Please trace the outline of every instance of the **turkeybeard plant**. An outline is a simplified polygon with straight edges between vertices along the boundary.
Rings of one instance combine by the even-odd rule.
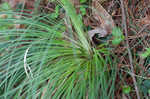
[[[0,83],[0,98],[5,99],[35,99],[39,98],[44,99],[50,98],[55,99],[87,99],[85,98],[93,99],[97,99],[99,98],[104,99],[109,99],[114,96],[114,84],[116,75],[115,68],[115,60],[113,63],[109,51],[102,46],[101,48],[97,48],[91,45],[86,34],[86,31],[83,30],[83,24],[81,20],[76,13],[75,9],[69,0],[62,0],[58,2],[65,10],[65,17],[59,20],[55,19],[51,19],[50,14],[42,15],[34,15],[23,13],[21,13],[25,15],[21,15],[17,12],[1,12],[1,14],[12,15],[20,16],[18,18],[14,17],[6,18],[0,18],[0,25],[10,24],[14,27],[9,27],[0,30]],[[22,28],[16,28],[17,24],[25,26]],[[65,34],[67,28],[69,36]],[[64,24],[66,21],[69,25]]]

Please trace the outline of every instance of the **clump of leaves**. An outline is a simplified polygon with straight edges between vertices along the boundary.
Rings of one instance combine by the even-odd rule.
[[[80,4],[80,9],[81,15],[84,15],[82,16],[86,15],[86,7],[83,5],[82,4],[87,2],[87,0],[80,0],[81,6]]]
[[[84,15],[82,16],[86,15],[86,7],[81,5],[80,8],[81,15]]]
[[[140,57],[144,58],[148,57],[150,54],[150,48],[146,48],[146,51],[140,55],[142,56]]]
[[[122,30],[118,27],[114,27],[112,31],[112,34],[113,38],[112,43],[113,45],[117,45],[121,43],[120,42],[124,40],[125,37],[124,36]]]
[[[57,5],[55,8],[54,13],[51,13],[50,17],[53,19],[58,18],[61,6],[60,8],[60,5]]]
[[[122,91],[123,89],[123,93],[128,94],[131,92],[131,87],[127,85],[125,85],[124,87],[123,85]]]

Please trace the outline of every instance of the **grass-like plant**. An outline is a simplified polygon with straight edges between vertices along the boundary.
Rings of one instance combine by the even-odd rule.
[[[14,28],[9,28],[4,30],[0,30],[0,38],[3,40],[0,40],[0,89],[0,99],[38,99],[36,98],[44,99],[100,99],[107,99],[114,98],[116,71],[115,57],[112,62],[110,52],[103,46],[96,48],[90,45],[89,41],[86,35],[86,31],[83,30],[83,24],[81,20],[76,13],[75,9],[69,0],[62,0],[60,3],[64,8],[66,12],[66,17],[63,19],[58,21],[50,18],[48,14],[41,17],[41,15],[37,16],[27,14],[18,19],[12,18],[0,19],[0,24],[10,24],[14,25]],[[68,21],[73,26],[75,30],[70,30],[69,34],[70,36],[66,36],[63,34],[65,31],[64,26],[64,19]],[[1,12],[1,14],[16,15],[18,14],[15,12]],[[15,28],[15,24],[22,24],[25,28],[21,29]]]

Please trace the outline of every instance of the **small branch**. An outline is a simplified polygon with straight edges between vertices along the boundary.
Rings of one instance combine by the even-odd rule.
[[[136,78],[135,77],[133,63],[132,56],[129,44],[128,37],[127,29],[126,18],[124,6],[124,2],[123,1],[125,0],[120,0],[121,2],[122,16],[123,27],[125,31],[126,43],[127,48],[129,57],[130,64],[131,70],[132,74],[131,72],[131,77],[132,77],[135,89],[137,97],[137,99],[140,99],[139,91],[137,85]]]

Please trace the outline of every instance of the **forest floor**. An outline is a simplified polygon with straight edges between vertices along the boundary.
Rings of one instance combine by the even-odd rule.
[[[108,45],[113,48],[111,51],[117,58],[119,60],[117,64],[117,70],[118,68],[117,75],[115,81],[115,99],[139,99],[139,97],[143,97],[140,99],[148,99],[150,96],[150,59],[150,0],[70,0],[76,9],[76,13],[82,17],[82,21],[84,24],[85,28],[92,43],[97,46],[103,42],[106,42],[110,40],[109,37],[112,33],[115,27],[119,27],[123,35],[118,39],[114,40],[114,45]],[[38,13],[52,14],[53,18],[58,20],[64,18],[64,14],[59,11],[64,9],[59,8],[58,3],[53,0],[42,0],[38,3],[33,0],[6,0],[11,6],[14,11],[20,7],[20,6],[24,6],[24,12],[31,14]],[[20,24],[17,28],[23,28]]]

